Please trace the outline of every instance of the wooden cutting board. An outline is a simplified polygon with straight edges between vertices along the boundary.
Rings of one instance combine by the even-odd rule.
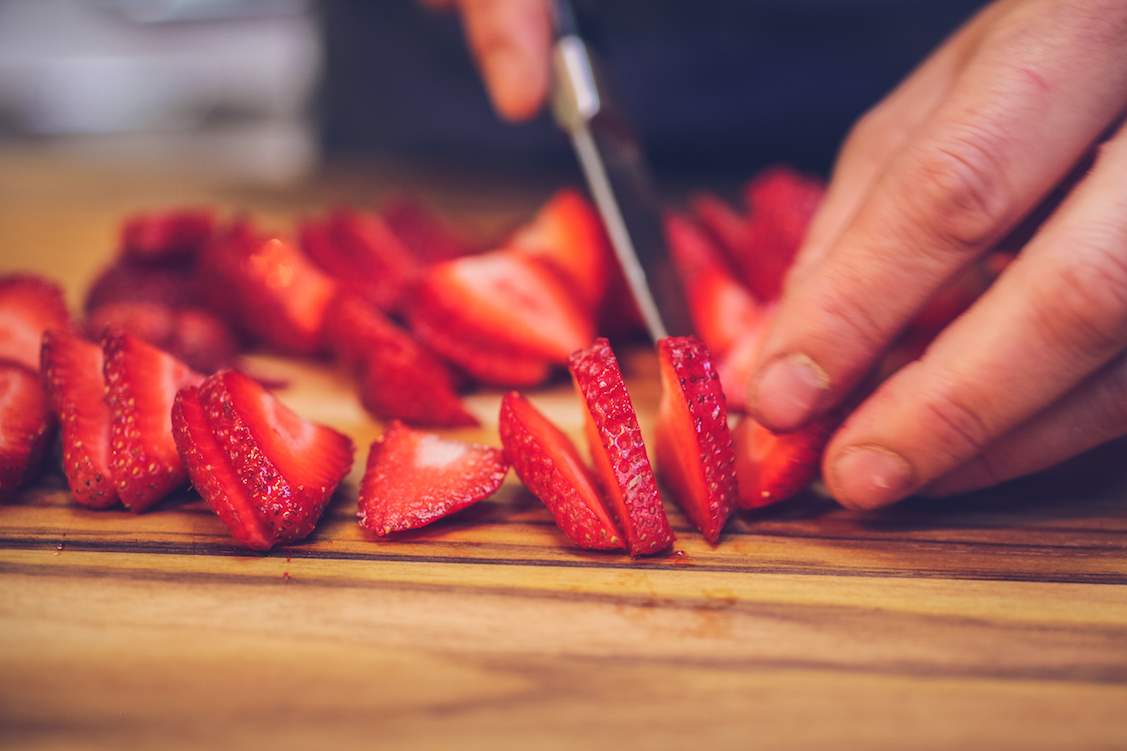
[[[964,499],[909,503],[880,515],[854,515],[813,494],[733,522],[719,546],[711,548],[673,512],[678,554],[644,560],[569,550],[543,507],[511,478],[496,498],[445,522],[393,541],[366,540],[355,523],[355,490],[368,444],[380,429],[359,407],[346,380],[325,367],[262,357],[255,365],[290,382],[280,396],[299,412],[347,431],[361,447],[355,468],[311,540],[265,556],[236,549],[215,516],[189,491],[145,515],[84,511],[71,505],[60,477],[51,476],[0,511],[0,744],[16,748],[116,748],[138,744],[172,748],[267,743],[278,748],[381,746],[412,748],[630,746],[653,748],[760,746],[768,748],[1124,748],[1127,741],[1127,492],[1121,443],[1055,473]],[[113,225],[124,209],[190,199],[258,208],[278,217],[332,196],[387,192],[388,183],[341,180],[276,191],[233,189],[224,182],[113,175],[0,152],[0,271],[28,267],[59,276],[74,297],[110,249]],[[653,360],[645,351],[624,353],[631,389],[648,432],[658,394]],[[535,391],[532,399],[575,436],[581,419],[567,382]],[[496,444],[497,393],[481,393],[468,401],[485,426],[451,435]],[[456,206],[470,192],[439,180],[419,185]],[[474,185],[476,206],[509,206],[510,185],[485,195]]]

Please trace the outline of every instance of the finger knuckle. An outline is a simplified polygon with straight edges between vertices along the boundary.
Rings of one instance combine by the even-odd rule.
[[[1102,358],[1120,348],[1127,337],[1127,258],[1112,250],[1091,250],[1076,255],[1061,265],[1048,289],[1036,296],[1046,301],[1035,308],[1036,324],[1049,346],[1070,356],[1086,359]]]
[[[923,429],[931,432],[937,445],[956,461],[982,453],[989,443],[992,434],[988,425],[974,405],[982,402],[948,389],[924,399],[922,403],[925,419]]]
[[[1005,222],[1010,200],[1010,193],[1005,184],[1003,167],[998,157],[1000,139],[981,129],[961,131],[930,146],[920,156],[918,165],[919,189],[908,195],[915,195],[922,226],[938,241],[937,248],[940,252],[964,255],[976,252],[995,238]]]

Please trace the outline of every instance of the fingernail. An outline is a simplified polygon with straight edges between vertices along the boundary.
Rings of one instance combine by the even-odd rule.
[[[829,379],[825,371],[806,355],[794,354],[775,360],[767,366],[753,386],[750,398],[760,419],[770,427],[780,430],[796,428],[812,414],[829,385]]]
[[[832,472],[832,489],[837,500],[848,508],[871,509],[886,505],[900,499],[910,491],[912,484],[912,469],[906,460],[896,453],[880,447],[870,446],[859,446],[846,449],[834,464]]]

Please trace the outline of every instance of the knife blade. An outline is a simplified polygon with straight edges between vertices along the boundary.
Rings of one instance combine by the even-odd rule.
[[[569,0],[554,0],[555,38],[553,53],[552,109],[557,123],[568,133],[595,203],[605,225],[617,259],[652,341],[671,335],[683,335],[693,333],[682,285],[672,264],[665,241],[661,213],[661,205],[640,146],[620,109],[612,104],[601,81],[590,50],[580,35]]]

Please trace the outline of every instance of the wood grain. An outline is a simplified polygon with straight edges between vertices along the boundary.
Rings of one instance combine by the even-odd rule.
[[[340,375],[322,367],[258,357],[254,366],[291,383],[281,397],[301,413],[339,426],[362,447],[357,465],[311,540],[267,555],[247,554],[233,546],[219,520],[189,491],[138,517],[123,511],[89,512],[71,505],[61,478],[51,475],[0,511],[0,745],[13,748],[1127,748],[1127,479],[1121,465],[1125,447],[1112,445],[1059,471],[965,499],[919,501],[880,514],[853,515],[814,494],[734,522],[717,548],[708,546],[672,511],[679,555],[637,560],[569,549],[541,506],[510,479],[496,498],[432,527],[389,542],[366,539],[355,522],[355,489],[367,444],[381,429],[363,413]],[[0,267],[39,269],[61,278],[75,302],[82,285],[111,249],[115,218],[134,206],[200,199],[264,210],[268,217],[336,199],[343,192],[366,199],[389,191],[386,174],[269,191],[194,178],[181,185],[155,174],[117,175],[110,190],[98,190],[106,174],[57,160],[0,154]],[[522,210],[539,198],[498,187],[419,183],[455,211]],[[632,391],[648,435],[657,394],[652,362],[645,351],[625,357]],[[570,432],[579,434],[579,415],[566,382],[540,389],[533,397]],[[469,399],[484,428],[453,434],[494,444],[498,393],[483,393]]]

